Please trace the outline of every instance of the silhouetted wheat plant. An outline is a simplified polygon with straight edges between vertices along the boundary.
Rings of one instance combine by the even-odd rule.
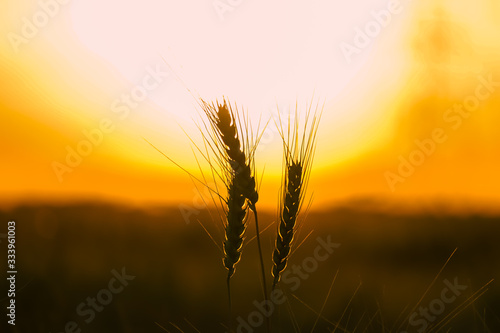
[[[272,270],[273,280],[272,288],[274,289],[280,280],[281,274],[286,267],[296,229],[297,220],[303,201],[310,173],[314,155],[316,143],[316,135],[320,117],[315,113],[310,121],[311,108],[309,108],[305,117],[305,123],[302,132],[299,128],[299,120],[297,108],[295,114],[295,119],[292,124],[289,118],[286,130],[283,127],[280,118],[279,130],[283,141],[284,155],[284,177],[282,181],[282,193],[280,199],[277,236],[273,253],[273,266]]]
[[[264,263],[260,238],[258,215],[256,207],[259,197],[255,174],[254,155],[259,139],[253,141],[253,131],[247,119],[224,99],[222,103],[208,103],[201,99],[200,105],[209,121],[203,123],[205,128],[200,128],[205,144],[205,153],[197,146],[199,151],[210,165],[213,177],[221,179],[227,191],[226,197],[220,193],[219,188],[213,189],[207,184],[204,175],[201,181],[166,155],[161,153],[197,181],[203,183],[220,201],[224,213],[222,214],[225,234],[223,245],[223,264],[228,271],[226,280],[230,310],[232,307],[230,281],[235,272],[236,264],[241,260],[244,237],[247,226],[248,209],[253,212],[256,228],[256,237],[261,268],[264,299],[268,300]],[[284,177],[282,182],[278,221],[278,231],[272,258],[273,264],[272,272],[273,280],[272,288],[275,288],[286,266],[295,232],[298,216],[301,209],[310,173],[316,145],[316,135],[320,117],[317,107],[311,118],[311,107],[306,111],[304,127],[300,129],[298,110],[296,106],[294,123],[288,120],[285,130],[280,118],[278,129],[283,143],[284,155]],[[271,332],[270,319],[266,315],[268,332]]]
[[[246,121],[242,124],[237,109],[233,110],[230,104],[224,99],[222,104],[217,102],[210,104],[202,100],[202,107],[209,121],[211,130],[212,150],[217,153],[219,163],[222,167],[228,194],[226,201],[226,217],[224,251],[224,265],[228,270],[227,283],[230,300],[230,279],[241,256],[241,248],[246,227],[245,219],[247,207],[253,211],[256,224],[256,235],[261,265],[264,294],[267,298],[267,293],[264,264],[262,253],[256,204],[259,198],[256,183],[254,169],[254,154],[256,141],[251,149],[250,144],[251,129]]]

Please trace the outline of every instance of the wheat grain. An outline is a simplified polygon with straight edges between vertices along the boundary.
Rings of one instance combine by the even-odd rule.
[[[239,192],[238,187],[231,182],[228,188],[228,194],[227,203],[225,235],[224,248],[224,257],[223,261],[224,265],[228,270],[228,280],[234,274],[235,266],[239,261],[241,256],[241,249],[243,241],[243,237],[246,227],[245,218],[247,211],[245,204],[245,197]]]
[[[273,289],[280,279],[280,273],[286,268],[287,260],[294,235],[294,231],[298,214],[301,201],[302,177],[302,164],[293,162],[286,167],[285,186],[285,196],[283,208],[281,210],[280,222],[277,236],[275,249],[273,253],[273,262],[274,264],[272,272],[274,278],[273,283]]]
[[[251,166],[254,155],[250,152],[248,138],[240,140],[240,136],[237,124],[239,119],[237,113],[233,112],[230,105],[224,99],[223,104],[211,105],[203,101],[204,111],[209,119],[215,134],[216,146],[222,153],[229,164],[231,169],[231,173],[235,176],[234,184],[249,201],[251,205],[255,205],[258,200],[258,195],[255,178],[252,174],[252,170]]]

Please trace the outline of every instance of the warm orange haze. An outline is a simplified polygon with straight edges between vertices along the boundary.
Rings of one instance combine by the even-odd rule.
[[[264,170],[262,190],[269,208],[273,207],[281,169],[280,140],[273,121],[294,109],[296,101],[302,113],[311,102],[325,104],[319,133],[314,176],[310,179],[316,204],[359,197],[457,201],[493,205],[498,202],[500,179],[498,175],[500,134],[496,127],[500,118],[499,107],[498,10],[493,2],[402,2],[397,6],[388,1],[373,5],[374,13],[385,10],[390,16],[361,13],[354,8],[344,7],[341,14],[335,5],[314,4],[306,9],[297,4],[287,6],[286,15],[278,15],[282,5],[265,5],[265,10],[254,8],[224,12],[223,22],[208,8],[210,15],[190,11],[187,4],[176,4],[176,13],[166,4],[155,3],[149,10],[138,4],[120,5],[118,20],[109,18],[115,9],[111,3],[77,2],[64,5],[49,24],[31,37],[22,37],[34,27],[15,19],[15,13],[29,7],[29,2],[8,2],[3,5],[6,17],[2,47],[2,112],[4,128],[1,134],[4,150],[2,197],[7,201],[94,198],[170,203],[191,200],[193,187],[189,178],[145,142],[145,138],[189,170],[198,172],[190,140],[183,131],[200,143],[195,123],[200,121],[196,97],[212,100],[225,96],[249,113],[255,131],[269,121],[256,157],[257,170]],[[93,133],[97,144],[80,148],[86,156],[68,156]],[[429,143],[428,152],[418,146],[432,139],[435,129],[442,129],[440,142]],[[258,25],[251,24],[256,10],[261,11]],[[105,121],[102,139],[94,132]],[[176,187],[175,195],[166,188]]]
[[[0,302],[3,309],[0,332],[232,332],[388,332],[393,333],[436,332],[500,332],[500,298],[498,258],[500,254],[500,2],[493,0],[361,0],[357,1],[169,0],[3,0],[0,5],[0,152],[0,261],[7,263],[2,277]]]

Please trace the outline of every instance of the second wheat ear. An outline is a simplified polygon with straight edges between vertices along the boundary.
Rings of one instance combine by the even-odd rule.
[[[280,128],[280,133],[283,140],[284,154],[284,175],[281,194],[278,219],[279,223],[273,256],[273,266],[272,270],[273,280],[272,288],[274,289],[280,280],[282,273],[286,268],[296,228],[296,223],[303,201],[314,155],[316,140],[316,135],[320,116],[314,115],[311,124],[308,126],[310,111],[307,114],[303,132],[299,131],[298,116],[296,111],[296,118],[293,124],[288,121],[288,129],[286,133]]]

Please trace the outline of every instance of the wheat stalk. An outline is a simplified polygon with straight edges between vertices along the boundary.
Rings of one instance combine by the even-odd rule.
[[[284,176],[282,186],[278,219],[279,223],[273,256],[273,269],[272,267],[273,283],[272,288],[274,289],[281,278],[281,274],[286,267],[296,228],[297,219],[301,208],[309,177],[315,150],[317,129],[319,124],[319,117],[315,114],[309,127],[308,122],[310,114],[310,107],[305,117],[306,121],[302,135],[299,130],[299,122],[296,108],[294,125],[292,127],[288,118],[287,136],[285,136],[281,121],[278,129],[283,140],[284,152]]]

